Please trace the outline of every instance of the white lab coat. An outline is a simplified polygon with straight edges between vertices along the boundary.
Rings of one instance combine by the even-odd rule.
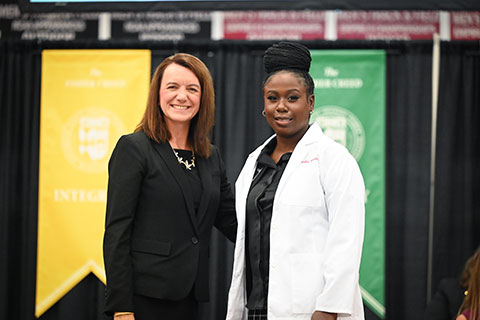
[[[274,199],[270,235],[270,260],[269,273],[268,320],[310,319],[315,310],[338,313],[339,319],[364,320],[363,307],[359,284],[359,270],[364,232],[364,183],[361,173],[355,160],[344,147],[324,135],[318,124],[312,124],[295,148],[279,183]],[[233,275],[228,300],[227,320],[242,320],[247,318],[245,278],[245,216],[246,200],[253,176],[259,154],[271,138],[250,154],[236,182],[236,205],[238,225],[234,257]]]

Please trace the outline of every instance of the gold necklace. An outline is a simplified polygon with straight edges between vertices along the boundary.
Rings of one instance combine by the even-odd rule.
[[[193,149],[192,150],[192,159],[190,164],[188,160],[183,160],[183,158],[178,155],[178,154],[172,146],[170,145],[173,152],[176,157],[179,164],[183,164],[187,170],[193,170],[190,168],[195,167],[195,155]]]

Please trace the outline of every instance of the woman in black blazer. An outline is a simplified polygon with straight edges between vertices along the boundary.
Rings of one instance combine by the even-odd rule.
[[[191,55],[179,53],[167,58],[157,67],[151,83],[146,110],[142,120],[133,134],[121,136],[110,158],[106,219],[103,249],[107,279],[105,312],[117,320],[144,320],[157,319],[168,320],[197,319],[198,302],[209,300],[208,255],[211,230],[214,225],[234,242],[237,227],[233,196],[218,149],[210,143],[210,136],[214,121],[214,96],[213,81],[207,68],[199,59]]]

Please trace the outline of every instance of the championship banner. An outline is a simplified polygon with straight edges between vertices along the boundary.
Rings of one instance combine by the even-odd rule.
[[[105,219],[108,160],[117,141],[121,135],[133,132],[145,109],[150,79],[151,55],[150,50],[44,50],[42,54],[42,71],[39,176],[37,273],[35,316],[39,317],[91,272],[105,283],[106,279],[103,264],[102,245]]]
[[[378,50],[312,50],[311,74],[315,84],[315,108],[311,120],[318,123],[323,130],[325,134],[347,147],[358,163],[364,177],[366,189],[365,201],[366,215],[365,235],[360,273],[360,282],[363,298],[366,305],[381,318],[385,318],[385,295],[384,290],[385,268],[385,98],[385,52]]]

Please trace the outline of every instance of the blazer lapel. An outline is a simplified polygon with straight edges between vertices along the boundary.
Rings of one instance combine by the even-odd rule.
[[[197,168],[199,171],[200,176],[202,185],[202,195],[197,214],[198,221],[201,221],[205,214],[211,197],[211,192],[208,191],[215,187],[211,184],[213,184],[211,174],[211,170],[209,167],[209,160],[205,159],[202,157],[198,157],[196,160],[198,164]]]
[[[197,218],[195,214],[193,200],[192,196],[192,192],[190,188],[184,172],[182,171],[183,169],[178,163],[177,159],[173,153],[172,149],[168,142],[166,143],[160,144],[153,142],[155,149],[163,159],[167,167],[178,184],[181,190],[187,207],[188,213],[191,219],[194,230],[198,235]]]

